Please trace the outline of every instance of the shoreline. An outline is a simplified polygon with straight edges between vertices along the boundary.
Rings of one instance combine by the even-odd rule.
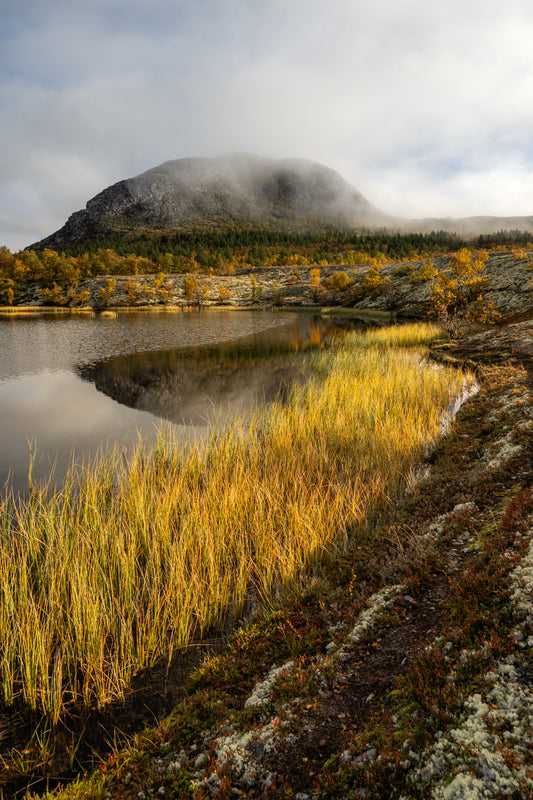
[[[228,275],[211,275],[199,273],[168,273],[161,276],[147,275],[108,275],[86,278],[74,287],[84,301],[82,305],[42,305],[41,286],[30,283],[18,297],[19,305],[0,306],[0,316],[40,313],[57,314],[97,314],[107,310],[174,312],[179,309],[271,309],[313,311],[320,313],[336,313],[337,309],[344,315],[373,311],[413,320],[428,320],[432,314],[431,296],[433,280],[423,269],[427,265],[422,259],[407,262],[395,261],[389,262],[380,267],[377,284],[362,290],[361,277],[371,269],[352,265],[329,265],[318,268],[306,267],[279,267],[257,268]],[[484,273],[486,301],[492,302],[500,314],[502,322],[533,314],[532,265],[512,251],[490,251]],[[445,270],[449,257],[434,258],[435,267]],[[315,269],[320,275],[310,275]]]
[[[384,323],[393,323],[399,318],[395,311],[383,311],[370,308],[349,308],[340,306],[320,305],[314,305],[304,306],[255,304],[251,306],[244,305],[240,306],[219,304],[199,305],[178,305],[158,306],[154,305],[134,306],[109,306],[104,309],[99,309],[93,306],[73,307],[41,306],[0,306],[0,317],[10,317],[40,315],[53,315],[62,316],[81,315],[100,316],[108,314],[133,313],[176,313],[206,311],[269,311],[275,313],[312,313],[327,317],[337,315],[347,318],[358,318],[372,320]]]

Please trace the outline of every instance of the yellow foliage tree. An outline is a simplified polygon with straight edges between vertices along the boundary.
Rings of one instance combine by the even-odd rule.
[[[259,284],[255,276],[250,276],[251,284],[251,299],[253,303],[258,303],[260,300],[264,292],[264,288]]]
[[[321,293],[321,273],[319,268],[314,268],[309,271],[309,278],[311,286],[311,290],[313,299],[316,303],[320,299]]]
[[[65,295],[62,287],[55,282],[52,287],[45,287],[39,291],[40,296],[44,303],[55,306],[62,306],[67,304],[67,298]]]
[[[136,306],[139,302],[143,291],[142,287],[138,280],[127,279],[129,280],[125,281],[122,288],[126,295],[128,301],[128,305],[132,306]]]
[[[431,305],[439,320],[444,326],[450,336],[455,337],[460,334],[465,322],[476,320],[491,324],[498,321],[500,315],[492,301],[486,299],[485,294],[488,285],[485,272],[488,255],[487,251],[472,252],[466,248],[463,248],[450,258],[447,269],[439,271],[434,280],[431,297]]]
[[[371,296],[379,295],[385,292],[391,285],[391,280],[387,276],[383,276],[380,265],[376,263],[370,267],[364,276],[361,282],[361,290],[364,295]]]
[[[344,290],[350,286],[352,282],[346,272],[337,270],[331,273],[331,274],[324,278],[322,282],[323,286],[332,291],[340,291]]]
[[[229,288],[224,286],[220,286],[219,291],[219,302],[225,304],[229,302],[233,294],[233,293]]]
[[[98,304],[100,308],[106,308],[109,304],[112,296],[115,291],[116,287],[116,280],[111,279],[107,279],[106,284],[99,287],[98,296]]]
[[[170,301],[172,290],[172,285],[171,281],[167,279],[163,272],[159,272],[154,279],[154,289],[156,301],[166,306]]]
[[[437,270],[433,264],[432,260],[428,259],[421,264],[416,268],[412,265],[409,270],[409,283],[423,283],[434,279],[437,274]]]
[[[15,294],[16,286],[15,282],[11,279],[0,276],[0,304],[4,304],[9,306],[13,305],[15,298]]]
[[[210,292],[210,282],[204,278],[199,277],[195,275],[187,275],[183,280],[183,292],[186,300],[196,305],[201,306],[207,302]]]

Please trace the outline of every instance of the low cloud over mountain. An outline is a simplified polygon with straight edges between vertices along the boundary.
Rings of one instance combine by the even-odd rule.
[[[88,240],[118,234],[132,239],[146,232],[155,235],[171,234],[186,230],[244,227],[302,230],[331,227],[425,231],[444,230],[467,234],[475,234],[515,228],[533,231],[533,217],[472,217],[459,220],[447,219],[410,220],[391,216],[374,207],[336,172],[318,163],[297,159],[269,159],[247,154],[235,154],[216,158],[192,158],[169,161],[136,177],[121,181],[105,189],[88,202],[85,209],[72,214],[62,228],[33,246],[38,249],[47,246],[59,248],[82,243]]]

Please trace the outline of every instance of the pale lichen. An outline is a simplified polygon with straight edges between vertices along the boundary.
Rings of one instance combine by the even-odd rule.
[[[273,688],[279,677],[285,673],[289,673],[294,667],[294,663],[291,659],[281,666],[272,668],[264,680],[255,685],[252,693],[245,702],[245,708],[254,707],[267,704],[270,698]]]
[[[518,654],[512,654],[505,658],[500,658],[484,676],[485,690],[471,694],[464,702],[464,717],[455,727],[439,732],[430,748],[411,760],[419,765],[413,768],[407,780],[413,787],[424,788],[427,797],[437,800],[497,800],[504,797],[533,795],[533,691],[528,682],[523,680],[523,668]],[[517,624],[513,631],[518,645],[527,646],[523,640],[533,624],[533,539],[526,553],[519,564],[510,573],[509,599],[512,605]],[[477,653],[463,649],[458,659],[464,665]],[[490,651],[486,643],[480,652],[486,658]],[[533,637],[529,636],[527,645],[533,645]],[[531,539],[533,530],[525,534]]]

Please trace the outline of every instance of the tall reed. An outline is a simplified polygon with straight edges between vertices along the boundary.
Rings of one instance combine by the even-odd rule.
[[[287,403],[270,405],[244,429],[228,428],[213,433],[207,443],[177,447],[170,437],[162,437],[150,451],[141,442],[131,458],[125,460],[117,450],[80,471],[72,470],[61,490],[33,488],[27,503],[6,500],[0,511],[0,678],[5,702],[11,703],[17,695],[55,720],[70,701],[99,707],[122,693],[136,671],[188,644],[192,637],[222,624],[229,608],[240,609],[251,591],[265,598],[327,554],[343,547],[369,514],[400,488],[438,430],[439,417],[465,380],[459,372],[431,368],[416,351],[390,346],[404,342],[422,344],[436,334],[425,326],[410,331],[394,328],[367,335],[351,334],[341,346],[311,356],[311,376],[305,385],[294,389]]]

